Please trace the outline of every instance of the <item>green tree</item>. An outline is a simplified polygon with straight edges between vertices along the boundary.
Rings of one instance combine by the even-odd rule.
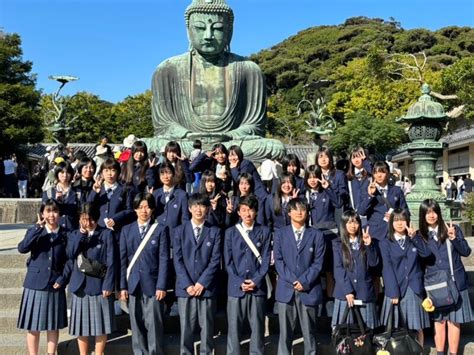
[[[118,141],[122,141],[124,137],[133,134],[138,137],[152,137],[154,133],[152,122],[151,103],[152,94],[150,90],[148,90],[144,93],[132,96],[129,96],[122,101],[116,104],[112,109],[114,120],[115,130]]]
[[[354,113],[349,114],[344,125],[337,130],[328,143],[331,148],[336,152],[348,151],[358,145],[360,145],[370,150],[379,152],[383,154],[391,150],[402,143],[406,137],[403,126],[390,119],[382,120],[370,115],[365,111],[361,110]]]
[[[38,129],[42,124],[39,114],[38,105],[40,98],[40,93],[35,87],[36,81],[35,77],[31,72],[32,66],[32,62],[23,60],[22,56],[21,41],[20,36],[16,34],[7,34],[0,31],[0,150],[4,152],[17,149],[19,144],[34,143],[41,141],[43,137],[42,129]]]

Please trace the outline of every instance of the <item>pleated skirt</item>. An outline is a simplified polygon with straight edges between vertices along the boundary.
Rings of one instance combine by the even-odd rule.
[[[72,298],[71,313],[71,317],[69,330],[69,334],[75,336],[98,336],[112,333],[116,328],[114,309],[114,302],[112,296],[105,298],[101,295],[93,296],[87,295],[81,290],[80,292],[73,294]]]
[[[401,312],[408,328],[412,330],[419,330],[430,327],[430,322],[429,315],[423,308],[421,304],[423,300],[408,286],[405,296],[399,301],[398,311],[395,307],[394,312],[393,323],[395,327],[399,327],[399,311]],[[386,326],[388,325],[388,319],[391,306],[391,299],[385,296],[383,303],[381,315],[381,323]]]
[[[373,329],[379,326],[379,317],[377,316],[376,307],[375,303],[364,303],[364,306],[356,306],[359,310],[363,320],[365,324],[368,328]],[[333,327],[343,322],[343,317],[345,310],[347,306],[347,301],[335,299],[334,306],[332,321],[331,325]],[[352,318],[351,312],[349,312],[348,323],[356,323]]]
[[[66,298],[64,289],[49,291],[28,289],[24,287],[20,308],[19,316],[17,324],[17,328],[32,331],[47,331],[58,330],[67,327],[67,309]]]
[[[468,323],[474,320],[471,304],[470,302],[468,289],[460,291],[460,298],[458,304],[454,307],[441,311],[434,311],[432,317],[433,320],[438,321],[446,320],[457,323]]]

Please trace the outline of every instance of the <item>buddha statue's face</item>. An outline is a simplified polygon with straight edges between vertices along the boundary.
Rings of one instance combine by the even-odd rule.
[[[195,13],[190,16],[188,31],[188,35],[193,48],[199,52],[203,57],[213,57],[218,56],[223,53],[227,45],[230,43],[231,31],[230,25],[226,15],[220,14],[211,14]]]

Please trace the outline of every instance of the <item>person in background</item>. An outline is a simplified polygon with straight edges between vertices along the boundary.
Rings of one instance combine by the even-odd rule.
[[[260,167],[260,173],[261,179],[263,183],[267,190],[267,193],[270,193],[272,188],[272,184],[274,179],[278,179],[278,176],[275,163],[272,159],[272,155],[270,153],[266,155],[266,156]]]
[[[138,140],[133,134],[129,134],[123,141],[123,145],[124,149],[123,148],[122,152],[118,161],[122,164],[127,162],[132,155],[131,149],[133,144]]]
[[[196,139],[193,143],[193,150],[189,156],[189,160],[190,164],[202,153],[202,142],[198,139]],[[191,189],[188,193],[191,192],[196,192],[198,189],[201,177],[202,171],[195,171],[194,173],[195,179]]]
[[[470,193],[472,192],[473,182],[470,174],[467,174],[466,178],[464,180],[464,192],[466,193]]]
[[[28,230],[24,238],[18,245],[18,251],[23,254],[30,253],[30,257],[27,266],[27,271],[23,286],[24,287],[17,325],[19,329],[27,330],[26,341],[29,355],[39,355],[39,348],[40,332],[47,331],[47,353],[51,355],[56,354],[60,329],[67,327],[67,310],[65,288],[70,276],[71,266],[66,254],[66,248],[68,240],[66,232],[59,224],[59,207],[55,200],[49,199],[41,207],[36,225]]]
[[[74,169],[75,173],[76,174],[77,174],[77,168],[82,159],[86,158],[87,156],[87,155],[83,150],[79,150],[74,153],[73,159],[71,159],[72,163],[71,162],[71,167]],[[76,175],[74,176],[76,177]],[[74,180],[76,180],[75,178]]]
[[[17,155],[13,154],[3,161],[4,167],[4,193],[5,197],[9,198],[13,198],[18,196],[18,188],[16,174],[16,170],[18,165],[16,160],[16,156]]]
[[[21,198],[27,198],[28,196],[28,189],[29,173],[28,169],[24,163],[19,161],[17,169],[17,173],[19,196]]]
[[[457,200],[462,201],[463,201],[464,197],[464,181],[462,177],[463,176],[459,176],[457,182],[456,181],[457,189]]]
[[[92,189],[94,182],[94,177],[96,169],[96,165],[94,160],[86,156],[87,157],[82,158],[76,166],[76,172],[74,178],[73,187],[76,191],[78,202],[81,204],[87,201],[89,195]]]

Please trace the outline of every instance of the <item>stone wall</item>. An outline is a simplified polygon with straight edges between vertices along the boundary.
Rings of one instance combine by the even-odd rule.
[[[37,220],[37,214],[39,211],[41,204],[41,199],[22,199],[6,198],[2,198],[0,201],[0,223],[5,224],[13,224],[17,223],[26,224],[34,224]]]

